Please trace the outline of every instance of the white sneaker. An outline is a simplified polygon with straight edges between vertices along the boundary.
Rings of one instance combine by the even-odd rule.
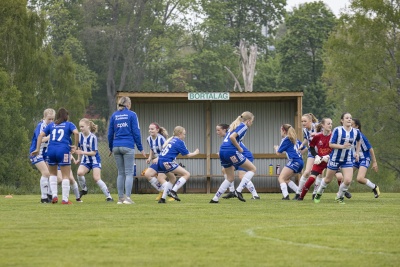
[[[125,197],[127,198],[123,201],[123,204],[134,204],[134,203],[129,197]]]
[[[123,204],[125,200],[124,198],[119,198],[117,204]]]

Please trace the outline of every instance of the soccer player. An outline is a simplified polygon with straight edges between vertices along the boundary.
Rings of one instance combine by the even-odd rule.
[[[229,125],[225,124],[218,124],[216,127],[216,132],[219,137],[225,138],[227,132],[229,128]],[[252,181],[249,181],[246,186],[246,187],[252,195],[251,199],[255,200],[259,200],[260,198],[258,194]],[[252,162],[253,162],[254,159],[252,154],[250,150],[241,142],[240,141],[240,145],[243,149],[243,155]],[[235,196],[234,191],[235,191],[234,182],[233,180],[229,187],[229,191],[231,191],[221,198],[227,199],[236,197]],[[238,176],[241,181],[247,171],[246,170],[240,167],[237,168],[238,172]],[[222,170],[225,180],[227,176],[223,168]]]
[[[315,135],[309,145],[309,150],[314,158],[314,163],[312,167],[311,173],[302,190],[300,195],[296,200],[302,201],[307,193],[312,184],[314,183],[317,176],[321,175],[323,171],[326,167],[329,159],[329,155],[332,150],[329,145],[330,140],[332,131],[332,120],[329,118],[325,118],[321,120],[320,124],[323,130],[323,131]]]
[[[46,126],[46,128],[39,134],[36,149],[30,154],[33,156],[39,155],[40,147],[43,137],[50,135],[49,143],[47,152],[50,177],[50,185],[52,193],[52,202],[53,204],[58,202],[57,189],[57,166],[60,166],[63,180],[62,181],[62,204],[73,204],[67,199],[69,198],[70,182],[69,177],[71,169],[71,153],[75,152],[78,140],[79,133],[74,124],[68,121],[69,117],[68,111],[64,108],[60,108],[57,112],[55,117],[55,121]],[[74,136],[74,145],[70,146],[70,142],[72,133]]]
[[[162,152],[158,157],[157,163],[154,163],[146,170],[145,175],[148,180],[152,179],[155,176],[160,173],[165,173],[169,179],[169,181],[164,183],[164,190],[163,194],[158,203],[166,203],[165,200],[167,195],[173,198],[178,201],[181,201],[177,194],[177,192],[187,181],[190,177],[190,173],[177,163],[176,164],[175,159],[180,153],[182,156],[193,157],[199,154],[199,149],[197,148],[193,153],[189,152],[183,140],[185,139],[186,134],[186,130],[181,126],[176,126],[174,129],[173,136],[171,137],[164,143]],[[176,182],[176,178],[174,174],[175,174],[181,177]],[[175,184],[172,188],[172,186],[175,182]]]
[[[304,146],[309,145],[313,138],[318,132],[316,127],[318,121],[316,117],[311,113],[307,113],[302,116],[302,122],[304,139],[302,143],[301,147],[306,147]],[[308,151],[306,166],[304,171],[300,179],[298,188],[296,192],[296,194],[293,200],[297,200],[297,199],[300,195],[302,191],[302,189],[310,174],[314,163],[314,156],[310,153],[312,152]]]
[[[244,150],[240,145],[240,143],[243,139],[249,127],[253,124],[254,116],[251,112],[245,111],[232,122],[222,144],[221,143],[219,154],[221,164],[227,176],[220,186],[214,197],[211,199],[210,203],[218,203],[221,196],[228,188],[234,180],[234,174],[235,168],[242,167],[246,172],[234,193],[239,200],[244,202],[246,201],[243,197],[241,192],[247,185],[256,172],[256,168],[252,162],[243,155]]]
[[[39,152],[36,156],[30,156],[30,160],[32,165],[36,166],[36,168],[40,171],[41,175],[40,181],[41,197],[41,203],[49,203],[51,200],[51,191],[49,187],[49,177],[50,175],[46,161],[46,154],[48,145],[48,141],[49,137],[43,137],[40,145]],[[43,119],[38,123],[36,127],[32,138],[30,150],[29,152],[30,154],[36,149],[38,137],[41,131],[43,131],[45,127],[53,121],[56,113],[54,109],[48,109],[44,110],[43,115]]]
[[[149,134],[150,134],[147,138],[147,142],[150,148],[149,156],[146,161],[148,163],[157,163],[158,157],[162,150],[162,148],[168,137],[168,133],[166,129],[155,122],[154,122],[149,125]],[[163,194],[164,189],[163,185],[165,184],[166,180],[165,181],[166,176],[164,173],[160,173],[155,177],[151,177],[148,181],[159,193],[156,199],[156,202],[160,200]]]
[[[361,123],[359,119],[353,118],[352,123],[352,127],[358,129],[361,135],[360,144],[360,148],[359,161],[354,163],[354,171],[358,170],[357,177],[357,182],[365,185],[372,189],[375,198],[378,198],[380,194],[380,191],[378,186],[365,177],[368,169],[371,163],[372,158],[372,169],[376,172],[378,171],[378,167],[377,162],[374,151],[368,140],[362,132],[361,129]]]
[[[336,127],[333,131],[329,145],[333,149],[330,155],[330,158],[327,165],[327,170],[326,177],[321,182],[314,200],[315,203],[319,203],[324,190],[331,181],[338,169],[341,168],[343,176],[343,181],[340,186],[335,200],[340,204],[344,204],[344,194],[348,189],[352,180],[353,172],[353,162],[359,160],[360,142],[361,135],[358,129],[352,128],[352,117],[350,113],[343,113],[341,117],[341,122],[342,126]],[[356,154],[353,150],[353,146],[356,146]]]
[[[275,151],[277,155],[281,155],[285,152],[288,159],[287,164],[283,168],[278,178],[283,197],[282,200],[290,200],[288,191],[287,187],[288,185],[296,192],[298,188],[297,187],[294,182],[289,179],[296,173],[300,173],[303,167],[304,163],[302,157],[302,153],[301,149],[302,143],[298,139],[294,128],[289,124],[282,124],[280,131],[283,138],[279,146],[274,146]]]
[[[97,126],[91,120],[84,118],[79,121],[79,127],[81,131],[79,134],[79,138],[78,149],[75,153],[78,155],[78,163],[80,160],[80,165],[77,172],[78,180],[80,176],[81,181],[85,181],[83,176],[91,170],[93,171],[93,178],[102,191],[106,198],[106,201],[111,202],[113,201],[107,186],[101,178],[101,159],[98,150],[97,136],[94,134],[97,130]],[[88,192],[82,190],[80,198]]]

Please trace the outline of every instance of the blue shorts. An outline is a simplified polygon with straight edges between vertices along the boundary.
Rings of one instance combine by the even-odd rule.
[[[368,169],[370,165],[371,161],[371,160],[368,156],[367,158],[361,159],[360,158],[358,162],[354,161],[353,166],[354,167],[358,169],[361,167],[364,167]]]
[[[66,166],[71,165],[71,159],[70,148],[62,147],[49,147],[48,151],[47,152],[48,160],[48,164],[51,166],[57,165],[62,166]]]
[[[236,169],[246,161],[246,157],[241,154],[240,152],[232,150],[227,151],[221,150],[219,154],[222,167],[227,168],[234,166]]]
[[[89,171],[95,168],[97,168],[101,169],[101,163],[95,163],[97,164],[89,163],[82,163],[82,162],[79,164],[87,168],[88,170],[89,168]]]
[[[158,173],[168,173],[174,170],[179,167],[179,164],[175,162],[162,162],[158,161],[157,164],[153,164],[149,167],[153,169]]]
[[[307,158],[315,158],[311,153],[309,149],[308,152]]]
[[[329,160],[327,166],[328,169],[332,170],[337,171],[341,168],[352,168],[353,166],[353,162],[341,162],[333,161]]]
[[[34,165],[40,162],[45,161],[44,157],[42,155],[38,155],[36,156],[30,156],[30,160],[32,165]]]
[[[303,161],[295,161],[289,160],[287,164],[285,166],[292,170],[293,170],[294,173],[300,173],[302,170],[304,165]]]

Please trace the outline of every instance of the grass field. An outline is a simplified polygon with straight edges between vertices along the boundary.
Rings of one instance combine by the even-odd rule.
[[[219,204],[209,204],[212,195],[200,194],[180,194],[182,201],[162,205],[154,201],[155,195],[132,195],[135,205],[120,205],[105,202],[103,195],[86,195],[81,203],[65,206],[58,204],[38,204],[39,196],[15,196],[11,199],[0,198],[0,253],[0,266],[272,266],[400,266],[400,193],[383,193],[379,199],[374,199],[372,193],[354,193],[352,199],[341,205],[334,202],[334,193],[325,193],[320,204],[315,204],[309,199],[302,202],[281,200],[281,194],[261,194],[261,201],[250,201],[251,194],[243,194],[247,200],[245,204],[235,199],[221,200]]]

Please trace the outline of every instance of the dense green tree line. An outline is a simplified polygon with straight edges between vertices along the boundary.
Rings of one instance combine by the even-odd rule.
[[[5,152],[10,145],[10,135],[13,148],[21,153],[18,169],[10,163],[10,154],[0,154],[0,183],[16,185],[19,177],[27,177],[31,171],[27,157],[30,136],[44,109],[50,107],[57,109],[63,106],[70,111],[72,121],[76,123],[86,112],[106,120],[115,108],[115,94],[120,90],[173,92],[178,91],[233,91],[235,82],[227,69],[243,84],[238,46],[241,39],[258,46],[258,57],[253,88],[257,91],[277,91],[300,90],[304,92],[303,113],[311,112],[320,117],[329,116],[337,119],[341,112],[349,111],[364,122],[366,134],[377,149],[379,160],[398,175],[400,170],[395,163],[400,149],[395,145],[399,126],[398,25],[399,8],[396,1],[383,1],[353,0],[349,13],[337,18],[322,1],[303,4],[286,13],[286,0],[218,0],[212,1],[196,0],[4,0],[0,4],[0,69],[1,119],[3,138],[0,146]]]

